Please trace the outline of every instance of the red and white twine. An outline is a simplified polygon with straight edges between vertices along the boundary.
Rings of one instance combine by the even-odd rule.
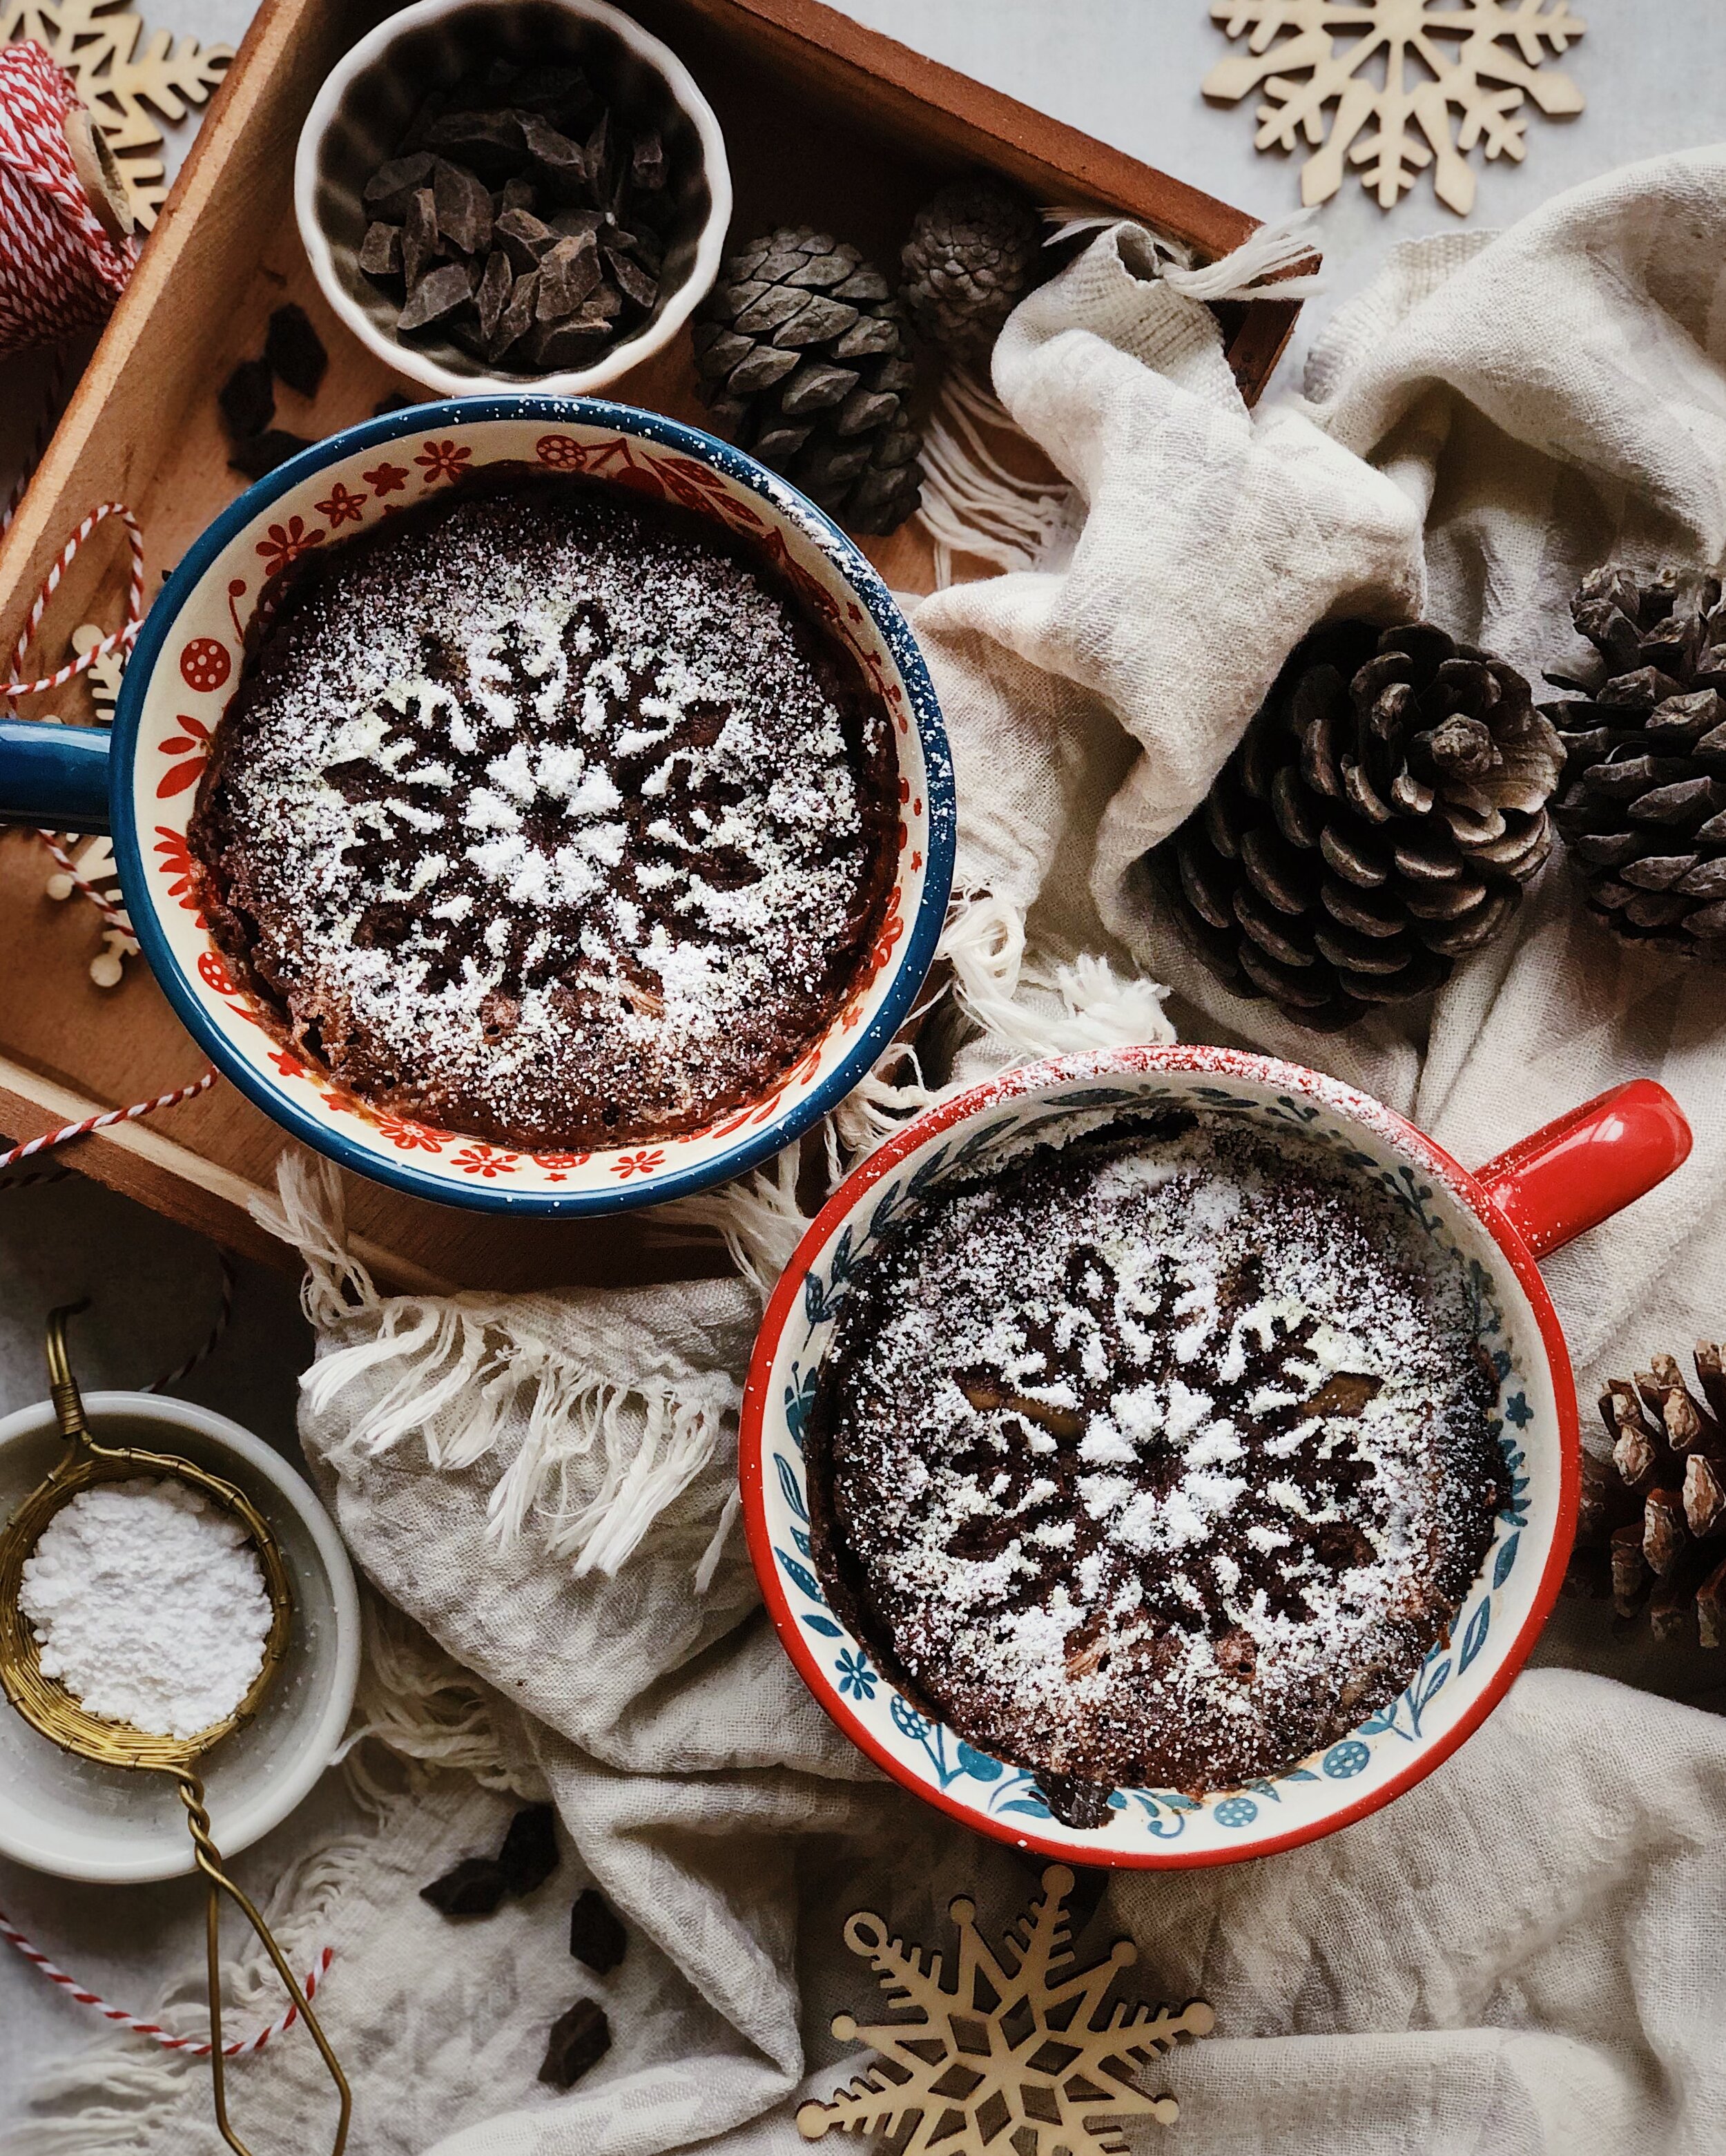
[[[67,114],[79,103],[70,79],[40,44],[22,39],[0,49],[0,357],[55,343],[105,321],[131,275],[134,253],[110,238],[91,208],[66,137]]]
[[[213,2050],[209,2041],[175,2035],[156,2024],[109,2004],[54,1964],[0,1912],[0,1934],[47,1979],[105,2020],[154,2041],[166,2050],[206,2058]],[[248,2038],[225,2042],[221,2049],[224,2059],[238,2059],[255,2054],[274,2038],[286,2032],[300,2018],[297,2004],[291,2004],[278,2019]],[[333,1961],[333,1948],[322,1947],[305,1978],[302,1988],[308,2003],[312,1999]]]
[[[0,1173],[18,1163],[100,1129],[136,1120],[202,1094],[215,1083],[217,1073],[209,1068],[198,1080],[150,1099],[97,1114],[64,1126],[0,1153]]]

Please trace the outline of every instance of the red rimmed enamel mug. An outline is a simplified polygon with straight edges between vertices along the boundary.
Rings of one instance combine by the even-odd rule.
[[[1580,1464],[1575,1390],[1564,1338],[1536,1260],[1641,1195],[1683,1163],[1692,1135],[1671,1095],[1641,1080],[1587,1103],[1471,1173],[1402,1117],[1355,1090],[1301,1066],[1215,1048],[1131,1048],[1045,1062],[976,1087],[916,1119],[852,1173],[807,1231],[768,1303],[745,1388],[740,1447],[742,1502],[752,1560],[780,1639],[817,1700],[861,1748],[904,1786],[977,1830],[1073,1864],[1148,1867],[1196,1866],[1263,1855],[1319,1837],[1383,1805],[1428,1774],[1485,1720],[1520,1667],[1555,1600],[1574,1537]],[[1479,1338],[1498,1376],[1494,1431],[1505,1458],[1509,1490],[1482,1568],[1448,1638],[1435,1646],[1404,1691],[1349,1734],[1276,1776],[1197,1798],[1162,1788],[1116,1790],[1103,1826],[1077,1830],[1054,1820],[1030,1771],[979,1752],[904,1698],[827,1600],[810,1557],[808,1488],[802,1441],[817,1373],[853,1270],[887,1229],[944,1178],[986,1170],[991,1158],[1035,1133],[1169,1105],[1238,1118],[1269,1132],[1295,1131],[1380,1187],[1472,1285]]]

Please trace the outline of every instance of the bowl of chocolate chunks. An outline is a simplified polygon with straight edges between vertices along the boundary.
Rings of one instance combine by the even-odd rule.
[[[295,214],[317,280],[341,320],[394,370],[438,394],[460,396],[522,387],[577,394],[606,386],[668,344],[716,275],[732,198],[725,148],[714,114],[675,54],[604,0],[424,0],[392,16],[351,49],[324,84],[301,131],[295,167]]]

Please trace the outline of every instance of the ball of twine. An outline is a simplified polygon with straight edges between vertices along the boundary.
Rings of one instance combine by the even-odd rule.
[[[122,176],[66,74],[39,44],[23,39],[0,47],[0,357],[50,345],[104,321],[126,284],[135,261],[136,241]]]

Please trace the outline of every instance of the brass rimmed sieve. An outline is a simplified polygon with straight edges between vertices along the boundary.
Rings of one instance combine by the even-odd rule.
[[[51,1312],[46,1330],[50,1396],[66,1450],[52,1472],[20,1503],[0,1532],[0,1690],[37,1732],[66,1751],[107,1765],[161,1773],[173,1779],[186,1810],[197,1866],[207,1882],[206,1929],[214,2117],[225,2143],[240,2156],[252,2155],[228,2119],[222,2031],[219,1943],[220,1897],[228,1895],[254,1929],[315,2044],[339,2094],[340,2113],[331,2156],[342,2156],[352,2104],[348,2083],[307,1998],[262,1915],[224,1870],[194,1763],[253,1716],[286,1656],[293,1621],[293,1600],[286,1565],[276,1537],[254,1505],[233,1485],[177,1455],[100,1443],[91,1433],[66,1351],[65,1324],[86,1302]],[[55,1513],[84,1489],[140,1476],[170,1478],[198,1491],[243,1528],[258,1555],[272,1610],[260,1669],[237,1706],[223,1718],[187,1738],[152,1734],[91,1712],[58,1681],[44,1674],[35,1635],[20,1607],[23,1567]]]

